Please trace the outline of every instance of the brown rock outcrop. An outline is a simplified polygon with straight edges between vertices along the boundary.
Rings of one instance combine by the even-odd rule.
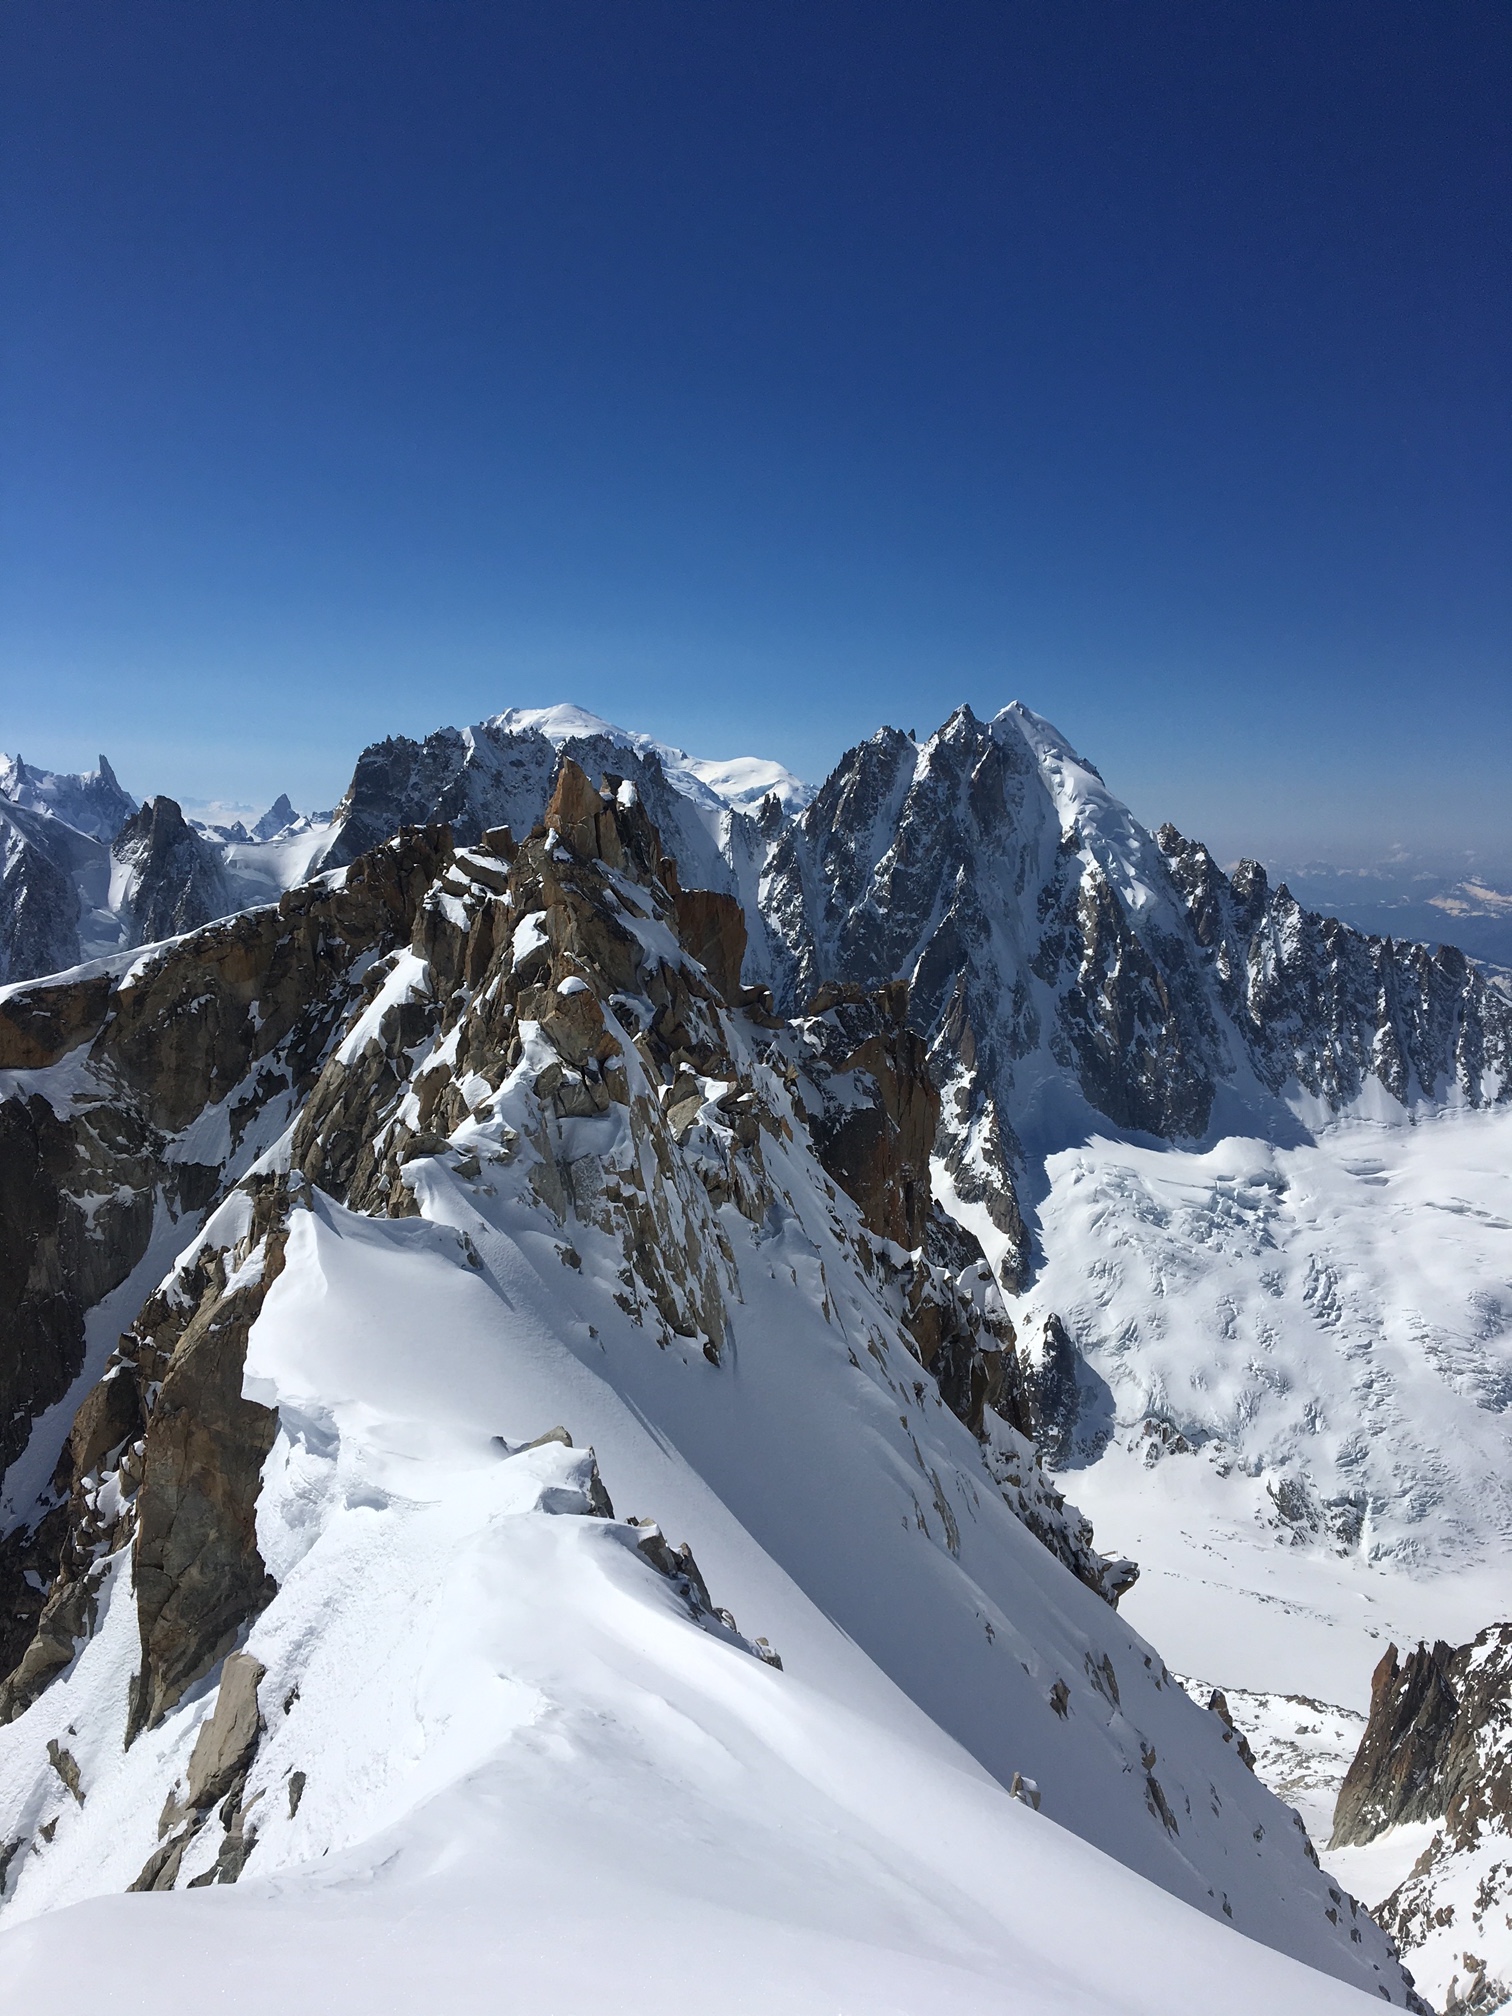
[[[244,1624],[277,1594],[258,1550],[254,1515],[261,1471],[277,1432],[277,1413],[241,1396],[248,1333],[283,1262],[282,1185],[269,1182],[259,1193],[248,1253],[262,1256],[248,1283],[214,1281],[173,1347],[148,1426],[136,1515],[133,1567],[143,1664],[134,1686],[128,1738],[153,1725],[228,1651]]]
[[[1421,1645],[1402,1660],[1395,1645],[1389,1647],[1372,1676],[1371,1708],[1361,1743],[1338,1794],[1331,1846],[1369,1842],[1387,1828],[1409,1821],[1443,1820],[1447,1840],[1456,1846],[1472,1842],[1487,1822],[1512,1830],[1512,1623],[1483,1630],[1468,1646]]]
[[[853,986],[825,985],[812,999],[800,1024],[808,1054],[805,1073],[821,1090],[822,1110],[811,1116],[811,1131],[823,1166],[860,1207],[868,1229],[910,1250],[923,1245],[932,1210],[929,1168],[941,1107],[929,1070],[924,1042],[907,1026],[908,988],[902,981],[871,992]]]
[[[139,958],[125,974],[21,987],[0,999],[0,1068],[44,1069],[67,1057],[67,1075],[47,1097],[34,1085],[0,1102],[0,1470],[10,1465],[26,1444],[34,1419],[63,1395],[83,1364],[85,1313],[126,1279],[146,1253],[158,1210],[181,1220],[186,1242],[197,1214],[233,1179],[246,1132],[269,1101],[305,1095],[352,1003],[352,973],[362,959],[408,939],[417,907],[450,852],[445,829],[410,832],[353,864],[339,887],[323,881],[288,892],[279,903],[220,922]],[[52,1495],[0,1550],[0,1672],[12,1669],[36,1631],[63,1524],[57,1513],[71,1485],[66,1465]],[[218,1105],[224,1107],[229,1159],[202,1162],[169,1157],[171,1138]]]
[[[740,1001],[741,973],[747,946],[747,925],[741,905],[734,896],[713,890],[679,890],[674,901],[678,934],[685,949],[702,965],[725,1001],[733,1005]]]

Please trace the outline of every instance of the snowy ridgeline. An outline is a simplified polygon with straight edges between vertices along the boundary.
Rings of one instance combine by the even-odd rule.
[[[1499,988],[1453,954],[1368,939],[1305,912],[1248,863],[1228,878],[1179,834],[1147,835],[1048,724],[1017,706],[985,724],[963,710],[925,743],[886,730],[846,758],[817,797],[768,763],[706,764],[570,709],[516,710],[470,730],[372,746],[332,822],[250,839],[191,827],[162,799],[137,815],[111,856],[103,915],[159,939],[324,871],[304,907],[339,904],[346,865],[401,826],[445,820],[461,842],[539,819],[563,753],[629,781],[692,886],[727,892],[745,912],[744,973],[793,1015],[820,981],[911,982],[911,1014],[942,1092],[934,1188],[990,1255],[1035,1380],[1037,1429],[1104,1545],[1143,1564],[1127,1615],[1175,1663],[1227,1687],[1363,1706],[1370,1671],[1388,1640],[1463,1639],[1512,1610],[1506,1420],[1512,1385],[1512,1015]],[[1339,1912],[1315,1872],[1291,1901],[1232,1882],[1231,1785],[1212,1841],[1189,1734],[1159,1736],[1139,1638],[1110,1639],[1106,1608],[1078,1584],[1037,1611],[972,1555],[983,1499],[980,1446],[936,1399],[942,1450],[906,1368],[884,1372],[880,1414],[836,1400],[812,1446],[800,1399],[836,1323],[878,1321],[842,1284],[864,1263],[819,1238],[805,1178],[792,1177],[778,1224],[801,1244],[779,1303],[764,1306],[741,1241],[706,1293],[725,1310],[733,1343],[722,1367],[749,1405],[751,1306],[795,1345],[764,1440],[737,1410],[718,1440],[620,1370],[626,1252],[592,1261],[575,1191],[526,1190],[522,1207],[574,1223],[538,1256],[562,1349],[612,1384],[717,1494],[727,1513],[905,1695],[1004,1783],[1027,1774],[1049,1815],[1201,1907],[1301,1953],[1291,1913]],[[170,1257],[198,1168],[233,1180],[300,1110],[333,1008],[315,1017],[280,1079],[280,1051],[169,1133],[156,1233],[128,1281],[89,1317],[94,1371]],[[389,1014],[404,1038],[383,1069],[418,1079],[439,984],[414,953],[359,1025],[358,1051]],[[83,1386],[76,1386],[5,1480],[10,1518],[26,1521]],[[596,1446],[617,1503],[623,1462],[566,1394],[496,1429],[511,1444],[559,1420]],[[69,1062],[6,1084],[80,1114],[119,1085]],[[702,1526],[683,1519],[714,1592],[793,1661],[790,1624],[712,1569]],[[6,1915],[25,1915],[69,1857],[17,1832]],[[84,1203],[100,1235],[134,1211],[120,1170],[102,1153]],[[910,1522],[930,1602],[860,1535]],[[891,1480],[913,1478],[905,1503],[858,1488],[843,1452],[858,1434]],[[24,1828],[44,1827],[61,1780],[34,1748]],[[56,842],[73,800],[0,806],[23,841],[41,820]],[[573,1167],[613,1153],[588,1141],[602,1115],[565,1117]],[[479,1201],[463,1150],[460,1194],[527,1254],[532,1240]],[[174,1711],[176,1771],[214,1695]],[[1010,1513],[1008,1546],[1069,1579]],[[1379,1898],[1397,1834],[1361,1871],[1360,1894]],[[1094,1605],[1097,1630],[1064,1638],[1065,1603]],[[446,900],[467,916],[490,900],[463,874]],[[269,1863],[268,1794],[244,1888]],[[1001,1450],[985,1475],[992,1522],[1009,1476]],[[880,1362],[850,1334],[844,1376]],[[1065,1721],[1043,1704],[1059,1679],[1076,1698]],[[326,1235],[353,1237],[336,1205],[321,1207]],[[487,1196],[510,1188],[478,1145]],[[511,1128],[532,1144],[544,1122],[531,1108]],[[58,1849],[88,1811],[65,1802]],[[442,1209],[418,1175],[411,1189],[428,1217]],[[389,970],[365,953],[351,983]],[[1038,1518],[1054,1490],[1034,1468]],[[1086,1713],[1108,1729],[1089,1749]],[[510,1148],[516,1178],[535,1150]]]
[[[236,1891],[186,1888],[223,1855],[227,1832],[213,1812],[188,1848],[173,1898],[118,1897],[158,1846],[157,1812],[192,1779],[192,1750],[217,1698],[208,1681],[127,1752],[121,1746],[127,1687],[141,1654],[125,1559],[106,1579],[99,1628],[72,1672],[1,1738],[8,1828],[51,1832],[18,1870],[5,1916],[3,2006],[28,2008],[58,1968],[109,1971],[120,2010],[261,2009],[271,1942],[285,2009],[479,2008],[507,1982],[519,2008],[554,2008],[562,1986],[614,2010],[706,2010],[713,1981],[721,2008],[760,2010],[1020,2010],[1341,2012],[1366,1999],[1183,1906],[1056,1823],[1067,1774],[1045,1772],[1043,1812],[1015,1803],[814,1603],[685,1459],[593,1368],[553,1281],[554,1252],[533,1260],[441,1179],[426,1199],[437,1218],[393,1227],[325,1208],[295,1217],[285,1266],[251,1335],[248,1388],[278,1403],[281,1424],[258,1509],[258,1537],[281,1592],[248,1637],[264,1725],[239,1796],[258,1843]],[[642,1558],[639,1529],[591,1514],[589,1458],[554,1441],[512,1455],[495,1443],[565,1411],[580,1423],[622,1505],[656,1508],[672,1533],[693,1533],[710,1587],[781,1645],[783,1671],[763,1662]],[[1209,1761],[1237,1821],[1285,1829],[1285,1811],[1238,1787],[1226,1755]],[[1130,1710],[1167,1746],[1211,1722],[1170,1711],[1142,1689]],[[912,1576],[897,1595],[903,1623],[939,1644],[940,1609]],[[808,1549],[850,1555],[855,1521],[842,1515]],[[700,1361],[667,1365],[666,1380],[711,1387],[721,1375]],[[820,1453],[810,1432],[790,1456],[787,1479],[808,1502],[797,1473]],[[1254,1933],[1287,1936],[1294,1908],[1283,1896]],[[1006,1663],[1030,1646],[994,1605]],[[444,1221],[463,1222],[484,1264],[471,1269]],[[48,1757],[49,1743],[77,1774],[77,1801]],[[1067,1723],[1067,1746],[1107,1739]]]
[[[53,1638],[41,1627],[0,1738],[4,1985],[10,2007],[27,2006],[58,1971],[109,1963],[113,2007],[262,2007],[270,1940],[288,2008],[474,2007],[510,1983],[522,2008],[590,1997],[619,2010],[721,2007],[1333,2011],[1405,1999],[1380,1932],[1310,1858],[1300,1822],[1249,1772],[1221,1718],[1196,1706],[1099,1592],[1079,1520],[1046,1485],[1029,1444],[992,1406],[994,1295],[968,1266],[954,1289],[873,1229],[816,1159],[810,1115],[866,1107],[819,1069],[827,1022],[726,1007],[678,939],[696,930],[715,964],[737,912],[683,904],[633,862],[634,793],[508,858],[478,851],[423,879],[398,943],[355,960],[359,997],[324,1042],[288,1130],[188,1247],[161,1294],[96,1329],[96,1377],[123,1323],[130,1329],[78,1423]],[[95,1048],[19,1074],[64,1125],[83,1124],[110,1080],[113,1040],[143,1043],[130,995],[218,1000],[220,941],[169,947],[99,1002]],[[279,1105],[253,1055],[280,1037],[277,1002],[254,998],[247,1074],[194,1111],[181,1069],[151,1097],[177,1102],[161,1167],[202,1166],[216,1139],[233,1175]],[[287,920],[301,946],[350,935],[375,867],[310,898],[322,928]],[[971,1375],[947,1406],[944,1368],[918,1340],[943,1335]],[[194,1529],[209,1582],[172,1537]],[[41,1426],[21,1467],[45,1478]]]
[[[16,758],[0,757],[0,984],[60,971],[192,929],[250,906],[273,901],[312,872],[331,835],[331,815],[300,815],[284,797],[248,830],[240,824],[211,826],[186,819],[175,801],[160,796],[140,805],[120,785],[103,755],[98,771],[80,776],[43,771]]]
[[[449,819],[462,840],[475,840],[485,827],[509,822],[527,831],[543,810],[561,750],[568,747],[590,768],[631,768],[643,784],[691,883],[721,887],[761,849],[757,815],[780,821],[810,803],[813,789],[767,758],[702,759],[571,706],[511,710],[465,731],[443,730],[419,744],[402,737],[364,750],[342,803],[333,812],[299,813],[284,795],[256,820],[186,818],[174,800],[158,797],[139,805],[119,784],[105,756],[93,774],[53,773],[14,757],[0,757],[0,984],[40,976],[197,928],[214,919],[271,900],[324,868],[342,865],[407,824]]]

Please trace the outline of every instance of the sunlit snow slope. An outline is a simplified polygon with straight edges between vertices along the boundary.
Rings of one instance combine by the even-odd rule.
[[[442,857],[400,946],[378,936],[357,962],[363,994],[283,1141],[221,1206],[135,1323],[96,1398],[100,1430],[72,1487],[59,1598],[80,1599],[64,1661],[0,1732],[0,2002],[28,2008],[44,1982],[108,1952],[113,2008],[258,2007],[302,2008],[551,2007],[868,2009],[1339,2010],[1406,1996],[1385,1938],[1311,1860],[1300,1824],[1245,1768],[1221,1719],[1195,1705],[1113,1607],[1077,1517],[1048,1491],[1029,1443],[994,1406],[996,1290],[974,1264],[954,1275],[877,1231],[816,1158],[819,1129],[873,1109],[907,1044],[883,996],[863,1069],[825,1063],[840,1007],[785,1023],[714,984],[740,968],[735,903],[682,895],[632,790],[604,797],[566,771],[544,834]],[[414,838],[350,877],[400,902]],[[334,884],[312,909],[322,942],[353,927]],[[208,955],[184,947],[173,1012],[207,981]],[[1009,1798],[1015,1773],[1034,1782],[1039,1812]],[[174,1956],[165,1970],[125,1964],[149,1948]],[[135,1881],[174,1896],[107,1897]]]
[[[20,1875],[3,1942],[0,2007],[27,2009],[62,1964],[85,1975],[108,1960],[117,2010],[266,2009],[272,1970],[282,2010],[399,2010],[420,1996],[448,2008],[565,2009],[588,1996],[618,2010],[708,2008],[792,2009],[1185,2011],[1344,2011],[1365,1999],[1198,1916],[1005,1794],[800,1592],[674,1446],[593,1368],[542,1260],[439,1193],[437,1215],[466,1218],[484,1263],[470,1268],[454,1233],[433,1222],[381,1224],[326,1206],[294,1215],[286,1263],[251,1334],[247,1390],[278,1405],[281,1424],[258,1508],[259,1541],[281,1591],[245,1642],[261,1665],[265,1733],[246,1793],[260,1820],[257,1852],[236,1893],[103,1900],[38,1918],[69,1898],[125,1889],[156,1840],[155,1816],[213,1702],[202,1684],[162,1726],[121,1750],[126,1682],[140,1655],[123,1559],[106,1589],[103,1622],[73,1672],[0,1739],[8,1833],[53,1815],[56,1838]],[[506,1452],[563,1415],[594,1441],[604,1481],[624,1506],[655,1506],[674,1535],[694,1533],[709,1585],[781,1646],[780,1673],[705,1619],[638,1558],[635,1528],[588,1515],[588,1456],[558,1444]],[[45,1762],[50,1737],[79,1763],[84,1803],[75,1806]],[[220,1830],[209,1826],[185,1859],[180,1886],[214,1863]],[[716,1383],[714,1368],[659,1357],[666,1380]],[[1257,1787],[1249,1804],[1285,1824]]]

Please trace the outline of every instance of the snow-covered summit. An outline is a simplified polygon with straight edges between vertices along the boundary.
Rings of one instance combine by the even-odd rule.
[[[538,731],[559,748],[571,741],[602,740],[657,758],[670,783],[694,803],[754,811],[767,796],[775,796],[785,812],[798,812],[814,798],[815,789],[772,760],[746,756],[720,760],[693,758],[687,752],[642,733],[626,730],[572,704],[562,704],[544,708],[507,710],[491,718],[487,725],[511,734],[526,730]]]
[[[0,797],[14,805],[58,820],[95,839],[108,843],[137,809],[137,802],[120,785],[105,755],[99,756],[97,769],[90,773],[58,773],[27,764],[21,756],[0,755]]]

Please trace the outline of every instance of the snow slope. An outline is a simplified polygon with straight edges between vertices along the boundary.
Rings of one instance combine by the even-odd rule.
[[[459,854],[425,897],[409,946],[365,968],[366,998],[261,1182],[283,1216],[258,1242],[246,1189],[222,1206],[155,1306],[252,1311],[242,1390],[276,1414],[255,1508],[257,1545],[278,1592],[246,1616],[264,1729],[243,1791],[182,1842],[178,1915],[207,1924],[205,1967],[222,1967],[246,1919],[182,1888],[221,1865],[244,1819],[257,1834],[236,1901],[388,2008],[407,1969],[370,1914],[471,1980],[550,1964],[623,2006],[691,2004],[721,1951],[719,1990],[789,2006],[1185,2008],[1345,2008],[1344,1991],[1275,1958],[1271,1947],[1401,2003],[1404,1985],[1381,1935],[1309,1859],[1300,1825],[1242,1765],[1220,1721],[1191,1703],[1151,1648],[1036,1535],[1024,1507],[1041,1488],[1031,1450],[993,1414],[975,1435],[944,1403],[901,1322],[913,1259],[869,1232],[811,1152],[793,1031],[722,1005],[679,945],[667,889],[629,872],[644,817],[630,792],[573,816],[604,852],[588,861],[550,832],[512,858]],[[173,1791],[216,1704],[214,1667],[125,1750],[120,1742],[141,1641],[127,1550],[134,1491],[155,1491],[157,1416],[146,1449],[82,1480],[86,1533],[107,1534],[96,1623],[69,1669],[0,1732],[0,1844],[14,1844],[0,1917],[7,1984],[34,1981],[82,1939],[137,1939],[163,1903],[91,1904],[147,1869],[184,1814]],[[606,1517],[586,1445],[614,1502],[691,1543],[712,1595],[781,1653],[781,1673],[681,1579],[648,1565],[646,1528]],[[360,1211],[308,1186],[307,1172],[369,1201]],[[1015,1772],[1035,1781],[1041,1812],[1009,1800]],[[525,1447],[560,1422],[579,1447]]]
[[[1512,1516],[1507,1421],[1512,1395],[1512,1114],[1504,1108],[1428,1116],[1411,1125],[1339,1124],[1294,1147],[1234,1137],[1205,1152],[1145,1148],[1098,1138],[1049,1159],[1050,1194],[1039,1212],[1047,1262],[1019,1314],[1056,1309],[1084,1357],[1083,1399],[1068,1485],[1096,1521],[1102,1540],[1140,1558],[1145,1572],[1128,1608],[1176,1662],[1219,1682],[1365,1705],[1370,1672],[1388,1641],[1465,1640],[1490,1618],[1512,1614]]]
[[[1186,2011],[1346,2011],[1364,1999],[1186,1909],[1004,1793],[797,1590],[680,1454],[562,1343],[563,1315],[535,1265],[496,1239],[479,1270],[437,1223],[378,1224],[325,1205],[295,1215],[288,1259],[253,1332],[248,1389],[279,1404],[281,1427],[258,1508],[259,1541],[282,1587],[246,1643],[267,1670],[258,1692],[268,1726],[248,1790],[265,1812],[253,1867],[235,1893],[100,1900],[57,1913],[70,1897],[124,1888],[155,1838],[151,1815],[212,1705],[207,1686],[128,1752],[119,1746],[125,1681],[138,1656],[134,1615],[118,1572],[101,1626],[69,1677],[0,1737],[7,1835],[52,1813],[53,1841],[23,1864],[4,1915],[2,2008],[27,2008],[62,1963],[87,1974],[108,1955],[116,2009],[266,2008],[266,1942],[277,1942],[282,2009],[404,2010],[419,1993],[452,2009],[492,2006],[503,1982],[519,2009],[567,2008],[595,1996],[614,2009],[759,2009]],[[634,1528],[587,1516],[586,1457],[557,1443],[506,1454],[562,1412],[592,1431],[606,1485],[695,1533],[710,1584],[781,1642],[786,1671],[760,1663],[729,1633],[694,1622],[673,1588],[637,1558]],[[83,1805],[65,1795],[44,1754],[49,1735],[79,1762]],[[213,1859],[213,1837],[184,1865],[186,1878]],[[169,1942],[172,1973],[150,1964]]]

